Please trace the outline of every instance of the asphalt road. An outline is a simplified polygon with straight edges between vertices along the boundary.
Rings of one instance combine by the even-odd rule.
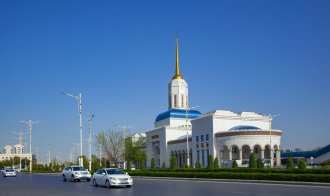
[[[0,196],[77,196],[98,195],[96,196],[108,195],[115,196],[120,195],[131,196],[129,195],[140,196],[160,196],[164,195],[175,196],[183,196],[187,195],[196,196],[212,196],[227,195],[244,196],[253,195],[268,196],[289,195],[287,196],[302,195],[306,196],[309,195],[315,196],[322,195],[330,196],[330,186],[291,185],[287,184],[274,184],[256,183],[234,182],[199,181],[167,179],[134,178],[134,185],[130,188],[116,188],[94,187],[88,182],[63,182],[60,175],[36,174],[18,174],[18,177],[4,177],[0,176]]]

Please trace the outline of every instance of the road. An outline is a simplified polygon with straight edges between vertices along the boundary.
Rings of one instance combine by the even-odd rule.
[[[315,196],[322,195],[329,195],[330,191],[330,186],[285,185],[277,184],[254,183],[238,182],[193,181],[189,180],[164,179],[134,178],[134,185],[130,188],[112,188],[108,189],[104,187],[94,187],[88,182],[63,182],[60,175],[38,174],[18,174],[18,177],[7,177],[7,178],[0,176],[0,196],[70,196],[83,196],[96,195],[100,196],[105,195],[117,196],[121,195],[130,196],[160,196],[164,195],[173,196],[182,196],[186,195],[197,196],[217,196],[222,195],[247,196],[251,195],[262,196],[270,196],[289,195],[287,196],[302,195],[306,196],[309,195]]]

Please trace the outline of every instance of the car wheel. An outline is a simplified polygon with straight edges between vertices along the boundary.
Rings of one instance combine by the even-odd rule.
[[[95,179],[93,179],[93,184],[96,188],[98,185]]]
[[[62,175],[63,177],[63,181],[67,181],[67,180],[64,174]]]
[[[87,179],[87,182],[90,182],[91,179]]]
[[[131,185],[126,185],[127,188],[131,188]]]
[[[107,179],[105,184],[107,188],[110,188],[111,186],[109,180],[108,181]]]

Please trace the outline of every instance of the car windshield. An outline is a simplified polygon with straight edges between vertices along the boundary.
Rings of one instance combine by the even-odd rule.
[[[73,171],[82,171],[87,170],[83,167],[72,167],[73,169]]]
[[[6,172],[14,172],[14,170],[12,169],[7,169]]]
[[[114,174],[127,174],[125,172],[119,169],[109,169],[108,171],[107,169],[107,174],[111,174],[109,175]]]

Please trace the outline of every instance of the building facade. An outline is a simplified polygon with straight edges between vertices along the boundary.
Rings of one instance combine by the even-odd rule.
[[[176,38],[176,59],[175,74],[168,85],[168,110],[158,115],[154,123],[154,129],[146,132],[147,167],[151,167],[151,159],[154,158],[158,167],[162,166],[169,167],[170,157],[175,156],[179,167],[187,166],[194,167],[197,161],[204,167],[208,167],[208,154],[217,158],[221,166],[226,167],[230,166],[234,159],[240,166],[247,166],[250,154],[255,152],[256,158],[272,165],[280,165],[280,145],[282,132],[271,127],[273,117],[252,112],[243,112],[235,113],[230,111],[220,110],[211,111],[203,115],[200,112],[189,107],[188,84],[183,78],[180,72],[178,42]]]
[[[15,157],[19,157],[23,159],[26,158],[29,160],[32,160],[32,154],[24,152],[24,146],[19,144],[17,144],[13,146],[9,145],[5,145],[7,146],[3,147],[3,151],[4,152],[0,153],[0,161],[3,161],[13,159]]]

